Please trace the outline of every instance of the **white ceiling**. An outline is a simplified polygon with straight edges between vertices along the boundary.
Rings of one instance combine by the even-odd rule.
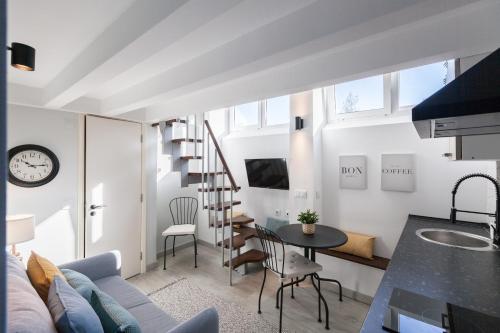
[[[149,121],[203,111],[266,97],[296,92],[369,73],[377,73],[410,64],[489,51],[500,46],[500,0],[209,0],[136,0],[87,0],[83,1],[51,0],[41,1],[9,0],[9,41],[25,42],[37,48],[36,72],[24,72],[9,68],[9,102],[79,112],[95,113],[104,115],[134,117]]]
[[[83,1],[67,0],[8,0],[8,42],[20,42],[36,47],[36,71],[32,73],[23,72],[10,67],[8,71],[9,82],[35,87],[43,88],[98,36],[101,32],[126,10],[133,0],[87,0]]]

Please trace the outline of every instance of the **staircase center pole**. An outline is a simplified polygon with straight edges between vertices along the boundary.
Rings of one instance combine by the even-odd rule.
[[[214,201],[213,205],[214,215],[214,224],[215,228],[214,229],[215,247],[217,247],[217,236],[218,213],[218,209],[219,193],[216,191],[217,187],[217,151],[215,147],[214,148],[214,184],[213,188],[214,194]]]
[[[224,267],[225,258],[225,248],[224,244],[225,238],[225,223],[227,216],[227,212],[224,206],[225,206],[225,173],[226,169],[223,167],[222,183],[222,187],[221,191],[222,195],[222,206],[223,204],[222,217],[222,244],[221,249],[222,247],[222,267]]]

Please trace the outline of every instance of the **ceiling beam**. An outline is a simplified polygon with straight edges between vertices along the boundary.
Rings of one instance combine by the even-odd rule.
[[[139,0],[134,3],[59,74],[45,89],[44,105],[48,107],[61,107],[86,94],[91,90],[154,54],[228,9],[240,2],[242,0],[213,0],[209,2],[202,0],[153,0],[143,1]]]
[[[500,2],[483,1],[479,4],[465,6],[452,11],[423,20],[410,23],[334,49],[314,57],[276,67],[271,70],[261,71],[208,87],[166,102],[148,107],[146,120],[152,122],[167,118],[211,110],[269,97],[299,92],[365,76],[385,73],[424,63],[488,52],[497,48],[500,44],[500,22],[497,18],[500,14]],[[398,52],[387,52],[396,48]]]
[[[353,12],[355,4],[349,2],[319,1],[314,4],[241,37],[189,62],[165,72],[103,100],[102,109],[105,114],[114,115],[172,100],[205,88],[256,73],[295,62],[343,47],[387,30],[445,12],[458,6],[469,3],[475,0],[460,0],[450,4],[444,0],[419,2],[411,7],[401,5],[397,7],[380,7],[381,1],[370,2],[370,6],[364,8],[362,13],[354,11],[355,17],[344,17],[346,12]],[[306,26],[302,22],[312,22]]]
[[[88,95],[101,99],[107,98],[140,82],[145,81],[159,74],[192,60],[244,35],[313,3],[318,0],[245,0],[237,5],[230,8],[210,21],[161,50],[112,78],[100,86],[95,87]]]

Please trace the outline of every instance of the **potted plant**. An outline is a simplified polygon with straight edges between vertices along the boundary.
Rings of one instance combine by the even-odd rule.
[[[319,215],[315,212],[309,209],[305,211],[298,214],[298,221],[302,223],[302,227],[304,235],[305,234],[314,234],[315,230],[315,223],[317,223],[319,219]]]

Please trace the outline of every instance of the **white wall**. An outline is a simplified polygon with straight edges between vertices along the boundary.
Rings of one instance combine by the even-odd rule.
[[[284,190],[266,189],[250,187],[249,188],[244,159],[267,158],[284,158],[288,159],[289,135],[285,131],[281,134],[273,134],[254,136],[230,135],[225,137],[221,140],[221,144],[224,155],[237,184],[242,189],[235,194],[234,199],[242,201],[242,205],[234,206],[234,211],[243,212],[249,216],[254,218],[257,223],[265,225],[267,217],[275,217],[281,219],[289,219],[284,214],[289,210],[288,201],[288,191]],[[202,240],[213,243],[214,235],[214,230],[207,227],[208,220],[206,211],[203,211],[199,223],[199,236]],[[275,216],[275,210],[280,210],[280,216]],[[229,202],[229,197],[224,199]]]
[[[494,169],[495,162],[454,162],[442,157],[443,153],[448,151],[449,139],[421,140],[411,123],[345,128],[341,129],[328,126],[323,129],[323,215],[328,217],[328,224],[346,230],[359,232],[377,236],[375,248],[375,253],[380,256],[391,257],[409,213],[444,218],[449,218],[451,199],[451,190],[457,179],[466,174],[474,172],[487,172]],[[380,190],[380,157],[382,153],[412,153],[416,154],[417,190],[413,193],[390,192]],[[319,255],[319,262],[324,265],[325,274],[337,277],[347,288],[369,295],[374,295],[383,274],[380,270],[346,262],[342,260]],[[368,189],[364,190],[355,190],[339,189],[338,178],[338,156],[345,154],[363,154],[367,156]],[[457,198],[457,207],[483,211],[487,210],[487,184],[480,180],[463,183]],[[476,216],[457,216],[462,219],[477,220]]]
[[[23,188],[8,183],[7,192],[8,214],[20,214],[25,213],[34,214],[36,219],[36,227],[35,240],[19,245],[19,249],[25,259],[29,256],[29,250],[32,249],[49,258],[57,264],[76,259],[77,245],[78,159],[78,115],[71,113],[13,105],[8,105],[8,148],[23,144],[37,144],[48,148],[54,152],[60,161],[60,169],[56,178],[44,186],[33,188]]]

